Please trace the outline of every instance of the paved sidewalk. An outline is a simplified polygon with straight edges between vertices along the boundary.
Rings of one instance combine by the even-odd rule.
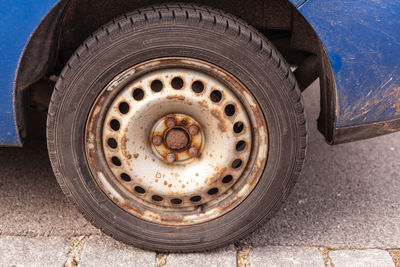
[[[216,266],[223,267],[240,266],[238,267],[259,266],[306,266],[323,267],[327,266],[344,267],[376,267],[392,267],[399,266],[400,251],[375,249],[353,250],[338,250],[321,247],[300,247],[274,246],[246,247],[238,248],[231,246],[210,252],[204,253],[182,254],[157,254],[153,252],[145,251],[127,246],[108,237],[100,235],[94,235],[71,238],[59,237],[0,237],[0,266],[91,266],[95,267],[102,266],[134,266],[143,267],[147,266],[186,267]]]
[[[103,235],[100,231],[87,222],[62,193],[55,179],[48,161],[44,136],[38,134],[21,149],[0,147],[0,266],[144,266],[208,266],[336,266],[400,266],[400,133],[358,142],[336,146],[328,146],[316,129],[316,119],[318,115],[318,88],[315,84],[304,93],[307,114],[309,138],[307,156],[302,174],[291,195],[276,216],[257,231],[236,245],[207,253],[171,255],[158,254],[129,247]]]

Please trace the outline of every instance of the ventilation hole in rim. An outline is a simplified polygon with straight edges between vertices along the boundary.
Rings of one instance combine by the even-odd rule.
[[[163,201],[163,197],[162,197],[158,195],[154,195],[151,197],[153,201],[158,202],[159,202]]]
[[[127,174],[125,173],[121,173],[120,175],[121,179],[125,181],[126,182],[130,182],[131,181],[131,177]]]
[[[175,199],[171,199],[171,203],[175,205],[178,205],[182,203],[182,200],[177,198],[173,198]]]
[[[214,195],[218,193],[219,191],[219,189],[217,188],[214,188],[210,189],[207,193],[210,195]]]
[[[138,88],[134,90],[132,94],[133,98],[137,101],[139,101],[143,99],[144,97],[144,93],[143,89],[139,88]]]
[[[237,122],[235,123],[233,128],[234,132],[238,134],[242,132],[244,128],[244,124],[241,122]]]
[[[233,161],[231,166],[232,166],[233,169],[237,169],[241,167],[242,165],[242,161],[241,159],[237,159]]]
[[[117,141],[113,138],[109,138],[107,141],[107,144],[110,148],[115,149],[119,146],[118,145]]]
[[[122,164],[119,158],[114,156],[114,157],[111,158],[111,161],[115,166],[119,166],[118,167],[122,165]]]
[[[143,194],[145,194],[146,190],[139,186],[136,186],[134,189],[136,193]]]
[[[228,175],[226,176],[222,179],[222,183],[227,184],[231,182],[232,182],[233,178],[233,176],[232,175]]]
[[[236,149],[239,153],[240,152],[246,149],[247,145],[248,144],[244,141],[243,140],[239,141],[236,145]]]
[[[174,89],[179,90],[183,88],[184,84],[184,83],[183,79],[179,77],[176,77],[172,79],[171,84],[171,85]]]
[[[236,109],[234,105],[232,104],[228,104],[225,108],[225,114],[230,117],[234,115],[236,111]]]
[[[221,101],[222,97],[222,93],[218,90],[213,90],[210,95],[210,99],[214,102],[217,103]]]
[[[110,122],[110,126],[112,130],[117,131],[120,129],[120,122],[118,120],[114,119],[113,118]]]
[[[196,93],[200,93],[204,91],[204,84],[200,81],[196,81],[194,82],[193,82],[192,86],[192,90]]]
[[[120,112],[123,114],[127,114],[129,112],[130,108],[129,104],[126,102],[121,102],[118,107]]]
[[[150,86],[153,92],[160,92],[163,88],[164,87],[163,83],[159,80],[154,80],[151,84],[151,86]]]
[[[199,202],[201,200],[201,196],[194,196],[190,198],[190,201],[193,202]]]

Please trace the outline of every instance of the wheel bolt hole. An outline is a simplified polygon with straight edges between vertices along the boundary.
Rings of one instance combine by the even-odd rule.
[[[143,99],[144,97],[144,93],[143,89],[139,88],[138,88],[134,90],[132,94],[133,98],[137,101],[139,101]]]
[[[160,92],[163,88],[164,87],[163,84],[160,80],[154,80],[151,84],[151,86],[150,86],[153,92]]]
[[[125,102],[121,102],[119,105],[119,107],[118,107],[120,112],[123,114],[127,114],[129,112],[130,108],[129,104]]]
[[[247,145],[248,144],[244,141],[243,140],[239,141],[236,145],[236,151],[240,152],[246,149]]]
[[[119,146],[118,145],[117,141],[113,138],[109,138],[107,141],[108,146],[113,149],[115,149]]]
[[[237,122],[235,123],[233,128],[234,132],[238,134],[242,132],[244,128],[244,124],[241,122]]]
[[[175,205],[178,205],[182,203],[182,200],[177,198],[173,198],[175,199],[171,199],[171,203]]]
[[[120,122],[118,120],[114,119],[113,118],[110,122],[110,126],[112,130],[117,131],[120,129]]]
[[[201,200],[201,196],[194,196],[190,198],[190,201],[193,202],[199,202]]]
[[[114,156],[114,157],[111,158],[111,161],[114,165],[118,167],[122,165],[122,164],[119,158]]]
[[[136,186],[134,189],[136,193],[143,194],[145,194],[146,190],[139,186]]]
[[[172,79],[171,84],[171,85],[174,89],[179,90],[183,88],[184,84],[184,83],[183,79],[179,77],[176,77]]]
[[[122,180],[126,182],[130,182],[131,181],[131,177],[127,174],[125,173],[121,173],[120,177],[121,177]]]
[[[233,179],[232,175],[228,175],[226,176],[222,179],[222,183],[226,184],[231,183]]]
[[[219,191],[219,189],[217,188],[213,188],[209,190],[208,193],[210,195],[216,195]]]
[[[215,103],[217,103],[221,101],[222,97],[222,93],[218,90],[213,90],[210,95],[211,102],[212,100]]]
[[[230,117],[234,115],[236,111],[236,109],[234,105],[232,104],[230,104],[226,106],[225,109],[225,114]]]
[[[202,93],[204,90],[204,84],[200,81],[195,81],[192,85],[192,90],[196,93]]]
[[[242,161],[241,159],[237,159],[233,161],[231,166],[232,166],[233,169],[237,169],[241,167],[243,162]]]
[[[160,202],[163,201],[163,197],[157,195],[153,195],[152,198],[152,200],[156,202]]]

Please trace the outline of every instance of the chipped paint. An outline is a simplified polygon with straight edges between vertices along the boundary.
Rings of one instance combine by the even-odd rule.
[[[393,88],[394,96],[395,94],[394,101],[398,101],[394,103],[392,107],[396,109],[396,114],[399,115],[400,115],[400,87],[395,87],[397,88]]]

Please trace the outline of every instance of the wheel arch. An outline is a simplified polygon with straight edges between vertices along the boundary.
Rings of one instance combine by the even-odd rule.
[[[21,57],[19,66],[16,72],[16,82],[14,90],[21,96],[21,92],[31,91],[32,98],[43,97],[49,101],[51,92],[43,92],[43,86],[35,86],[40,81],[54,75],[58,75],[72,54],[89,35],[109,21],[127,12],[146,6],[163,2],[171,2],[154,0],[144,1],[132,1],[122,0],[89,2],[81,0],[60,0],[43,19],[29,40]],[[332,139],[335,115],[335,103],[336,89],[333,74],[329,60],[317,35],[310,25],[296,8],[298,1],[263,0],[239,1],[230,1],[198,0],[197,3],[217,8],[242,18],[248,23],[261,31],[267,36],[290,63],[301,66],[302,61],[306,71],[295,76],[304,88],[320,76],[321,92],[321,113],[318,122],[318,128],[328,141]],[[24,124],[23,114],[27,106],[24,102],[22,97],[17,97],[15,102],[17,117],[21,124]],[[316,56],[314,61],[304,60],[309,56]],[[282,34],[286,37],[282,40]],[[184,2],[194,2],[189,0]]]

